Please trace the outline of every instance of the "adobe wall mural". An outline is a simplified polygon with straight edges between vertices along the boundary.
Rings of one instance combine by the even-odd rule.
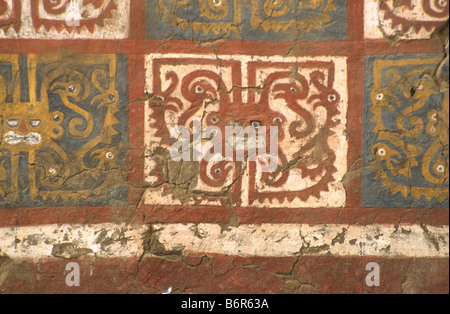
[[[443,294],[449,292],[449,97],[448,34],[449,0],[0,0],[0,293],[138,293],[191,295],[200,294]],[[173,301],[166,305],[177,309],[193,305]],[[279,312],[282,306],[270,303]]]

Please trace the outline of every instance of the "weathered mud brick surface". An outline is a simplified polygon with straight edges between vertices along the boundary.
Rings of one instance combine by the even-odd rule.
[[[377,164],[375,172],[365,171],[363,193],[365,206],[398,207],[449,208],[449,137],[448,133],[449,103],[448,84],[437,85],[434,74],[442,60],[440,56],[410,55],[408,56],[375,56],[366,58],[366,85],[364,127],[364,157]]]
[[[147,90],[158,99],[148,104],[146,114],[149,120],[146,131],[147,159],[146,176],[149,183],[160,187],[147,193],[145,203],[162,205],[185,204],[215,205],[222,206],[227,204],[260,207],[340,207],[345,205],[346,196],[341,180],[347,168],[345,127],[347,109],[346,58],[339,57],[305,58],[273,58],[182,55],[148,55],[147,60]],[[193,119],[202,119],[202,129],[209,125],[217,126],[225,137],[227,126],[239,125],[244,128],[256,123],[267,128],[267,152],[269,152],[270,126],[279,127],[277,155],[278,172],[266,173],[260,169],[267,162],[261,158],[256,161],[223,161],[175,162],[165,159],[176,139],[170,139],[170,130],[175,125],[190,127]],[[227,143],[227,139],[223,139],[223,148]],[[225,157],[224,152],[217,154]]]
[[[79,55],[62,58],[56,55],[33,55],[0,55],[0,96],[2,124],[0,133],[2,137],[0,145],[0,207],[32,207],[46,205],[91,205],[108,204],[126,199],[126,174],[124,168],[127,146],[127,127],[126,106],[128,93],[126,59],[123,55]]]
[[[432,33],[448,19],[449,13],[449,1],[445,0],[390,0],[386,1],[376,0],[365,0],[365,36],[372,39],[381,38],[385,38],[393,40],[404,39],[428,39]]]
[[[89,1],[85,0],[80,2],[80,8],[74,9],[70,6],[71,0],[2,0],[0,3],[0,38],[36,38],[57,39],[80,38],[116,39],[128,37],[129,27],[130,1],[125,1],[111,0]]]
[[[288,41],[297,40],[330,40],[345,39],[347,23],[347,0],[323,0],[311,1],[289,0],[252,0],[248,1],[234,0],[187,0],[183,1],[173,0],[146,0],[147,22],[147,38],[163,38],[203,40],[228,39],[253,40],[284,40]]]

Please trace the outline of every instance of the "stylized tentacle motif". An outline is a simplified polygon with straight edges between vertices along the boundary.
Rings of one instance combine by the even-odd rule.
[[[80,138],[86,138],[92,133],[94,124],[92,116],[88,111],[75,104],[74,101],[79,103],[84,101],[90,96],[90,84],[88,78],[78,71],[71,69],[63,69],[61,70],[55,70],[47,76],[42,86],[41,95],[45,97],[45,96],[49,91],[60,96],[61,100],[65,106],[73,111],[83,118],[76,117],[71,119],[69,123],[69,132],[72,136]]]
[[[107,107],[107,112],[104,121],[104,126],[101,131],[100,134],[86,144],[80,152],[81,155],[90,160],[96,160],[90,168],[96,168],[100,161],[101,164],[109,163],[116,159],[117,155],[117,149],[113,147],[109,147],[112,145],[112,140],[118,133],[114,128],[119,122],[115,115],[119,112],[118,107],[119,95],[115,87],[114,79],[112,80],[107,77],[107,73],[102,70],[95,70],[92,75],[92,82],[100,94],[99,94],[92,98],[91,105],[96,108],[99,109],[103,107]],[[100,147],[96,148],[99,144],[106,145],[105,147]]]
[[[429,202],[434,198],[440,202],[448,198],[448,166],[449,162],[448,143],[448,92],[441,92],[432,78],[435,68],[432,64],[438,64],[440,60],[436,58],[412,60],[410,65],[404,60],[376,60],[374,64],[374,88],[371,94],[372,132],[376,132],[376,139],[371,148],[372,155],[382,166],[375,176],[382,184],[394,194],[401,193],[405,198],[410,197],[416,200],[425,197]],[[390,69],[384,72],[384,68]]]

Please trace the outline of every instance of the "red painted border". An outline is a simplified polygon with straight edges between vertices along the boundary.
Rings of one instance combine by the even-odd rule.
[[[364,83],[364,57],[359,53],[349,57],[347,61],[348,89],[347,127],[347,136],[348,148],[347,157],[348,171],[343,181],[346,185],[347,199],[347,207],[361,207],[362,173],[361,167],[363,166],[362,157],[363,131],[362,127],[363,123]]]
[[[144,106],[145,76],[145,60],[144,56],[137,56],[133,55],[128,57],[129,87],[129,155],[130,161],[129,176],[128,180],[130,185],[137,187],[142,187],[144,183],[144,165],[143,161],[145,154],[144,143],[145,121],[144,114],[145,110]]]
[[[56,224],[93,224],[119,221],[123,217],[127,217],[128,214],[123,207],[114,207],[98,206],[96,207],[46,207],[26,208],[0,209],[0,227],[31,226],[35,225]]]
[[[419,224],[440,226],[449,224],[449,211],[432,209],[370,208],[304,208],[300,209],[284,208],[257,208],[239,207],[233,208],[233,212],[229,209],[224,207],[202,206],[197,207],[189,206],[177,206],[141,205],[137,211],[135,206],[140,202],[136,202],[128,208],[118,207],[48,207],[30,208],[0,209],[0,227],[29,226],[51,224],[68,224],[72,223],[81,224],[114,223],[125,221],[139,223],[228,223],[233,213],[239,217],[239,222],[243,224],[278,223],[294,223],[315,225],[320,224],[355,224],[359,225],[374,224],[405,225]],[[136,193],[140,199],[142,190]],[[129,196],[135,196],[131,192]]]
[[[347,40],[352,40],[359,41],[364,40],[364,0],[356,1],[349,0],[347,10]]]
[[[160,294],[170,288],[173,293],[182,294],[207,294],[211,293],[246,294],[322,293],[331,294],[376,294],[431,293],[449,294],[449,258],[402,258],[362,257],[304,256],[299,258],[291,257],[244,257],[215,254],[191,254],[177,259],[161,257],[94,258],[82,257],[75,260],[80,267],[80,287],[67,287],[66,282],[68,260],[54,258],[36,259],[17,259],[5,262],[13,269],[21,270],[19,275],[14,271],[4,272],[4,280],[0,284],[0,293],[76,294],[97,293],[119,294],[132,293],[151,293]],[[369,287],[366,283],[366,276],[370,273],[366,269],[366,264],[375,262],[380,266],[380,287]],[[277,307],[271,303],[271,309]]]
[[[233,214],[238,215],[240,223],[245,224],[276,223],[288,223],[309,224],[313,225],[322,224],[355,224],[359,225],[374,224],[380,224],[395,225],[404,224],[409,225],[416,224],[420,224],[440,226],[449,224],[449,211],[444,209],[414,209],[392,208],[366,208],[356,207],[334,208],[275,208],[233,207],[233,212],[228,208],[223,207],[205,206],[174,206],[146,205],[142,204],[140,208],[144,215],[144,223],[228,223]]]
[[[146,34],[146,17],[145,4],[145,0],[131,0],[130,13],[130,38],[134,38],[138,39],[141,38],[145,38]]]
[[[265,41],[225,41],[212,44],[207,44],[197,41],[180,40],[164,42],[160,40],[135,38],[137,39],[107,40],[88,40],[84,39],[62,40],[16,39],[1,39],[0,53],[19,54],[39,54],[65,51],[65,53],[95,53],[99,54],[118,53],[130,55],[145,55],[153,53],[216,54],[235,54],[269,56],[278,55],[284,56],[289,53],[296,56],[321,56],[325,55],[340,56],[353,56],[359,54],[366,56],[379,54],[438,53],[442,53],[442,43],[436,39],[402,41],[396,46],[392,46],[384,39],[357,41],[353,40],[333,41],[318,41],[298,42],[293,46],[293,42],[279,42],[271,41],[269,46]]]

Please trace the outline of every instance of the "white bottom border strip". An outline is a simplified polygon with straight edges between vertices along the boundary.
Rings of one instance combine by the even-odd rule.
[[[440,257],[444,258],[449,256],[449,226],[401,225],[397,226],[389,225],[348,225],[330,224],[316,225],[294,224],[262,224],[223,228],[216,224],[162,224],[130,226],[130,225],[109,223],[111,224],[81,225],[53,225],[0,228],[0,255],[6,255],[12,258],[43,258],[55,256],[65,258],[71,258],[83,255],[99,257],[122,257],[139,256],[144,253],[144,242],[157,244],[159,254],[162,249],[175,254],[186,254],[190,252],[234,255],[243,256],[281,257],[298,256],[369,256],[392,257]],[[156,253],[150,250],[149,254]]]

